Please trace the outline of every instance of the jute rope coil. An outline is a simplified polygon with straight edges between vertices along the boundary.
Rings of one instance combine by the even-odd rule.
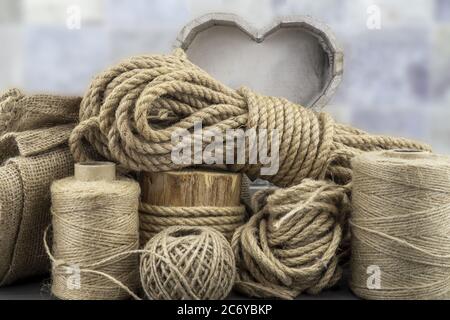
[[[130,297],[130,291],[135,291],[139,285],[138,257],[133,251],[139,248],[139,229],[138,210],[139,186],[136,182],[125,178],[114,179],[106,172],[109,177],[102,176],[103,172],[99,176],[95,173],[82,176],[76,174],[78,178],[70,177],[54,182],[51,188],[52,200],[53,246],[51,251],[46,247],[52,263],[52,292],[57,298],[73,300],[124,299]],[[111,167],[107,163],[99,167]],[[80,165],[89,168],[92,164]]]
[[[184,129],[190,130],[192,141],[200,139],[205,147],[212,138],[203,136],[198,137],[193,130],[195,124],[201,121],[205,130],[216,130],[220,132],[240,128],[253,129],[257,132],[277,130],[279,138],[279,171],[272,176],[261,176],[262,163],[251,164],[248,152],[244,165],[228,165],[228,170],[245,172],[252,179],[259,177],[270,181],[280,187],[301,185],[305,178],[333,180],[333,187],[340,185],[350,190],[351,174],[350,159],[365,151],[401,148],[429,150],[428,146],[406,139],[372,135],[346,125],[338,124],[326,113],[312,111],[282,98],[270,97],[259,95],[246,88],[233,90],[218,82],[188,60],[182,50],[176,50],[174,54],[143,56],[132,58],[104,72],[95,78],[83,99],[80,110],[80,123],[72,133],[69,143],[75,159],[84,160],[98,156],[112,160],[131,170],[144,171],[164,171],[186,167],[190,164],[174,164],[171,159],[171,152],[175,147],[171,139],[175,130]],[[243,273],[264,268],[264,260],[274,260],[280,269],[285,269],[279,252],[274,253],[274,248],[266,246],[263,237],[258,241],[246,242],[239,237],[234,240],[243,256],[258,249],[259,253],[253,260],[237,258],[239,270]],[[251,281],[261,282],[259,296],[274,296],[272,288],[280,284],[277,279],[257,277]],[[283,292],[282,297],[291,296],[305,288],[314,288],[317,284],[317,277],[305,277],[300,290],[298,285],[289,293]],[[317,198],[315,191],[310,191],[311,199],[298,198],[296,206],[302,208],[305,201],[327,206],[332,199]],[[313,255],[302,255],[296,250],[304,245],[295,241],[291,245],[302,259],[308,260],[305,265],[314,265],[316,261]],[[270,140],[267,145],[268,156],[273,152]],[[336,236],[335,229],[331,227],[328,234]],[[325,264],[322,273],[326,273],[330,264]],[[284,287],[290,287],[289,281],[284,279]],[[313,224],[310,228],[319,228],[319,224]],[[322,185],[314,185],[313,188],[320,189]],[[255,218],[248,223],[256,223]],[[322,284],[316,287],[327,287]]]
[[[172,226],[158,234],[146,244],[140,262],[142,286],[147,296],[151,299],[176,300],[213,300],[226,298],[233,287],[236,273],[235,259],[229,243],[221,234],[207,227],[180,227]]]
[[[142,243],[145,243],[155,235],[171,226],[190,226],[209,227],[223,234],[230,241],[233,234],[245,221],[246,213],[246,209],[244,205],[233,207],[207,207],[203,206],[193,207],[180,207],[158,206],[145,203],[140,203],[140,213],[141,235]]]
[[[333,286],[340,279],[342,272],[338,264],[340,256],[347,254],[348,246],[346,224],[346,219],[350,209],[347,188],[327,181],[318,181],[306,179],[302,184],[285,189],[271,189],[261,191],[254,196],[254,200],[257,213],[253,215],[248,223],[238,229],[233,238],[232,245],[237,259],[238,273],[236,288],[247,295],[257,297],[265,297],[269,296],[287,299],[294,298],[304,291],[313,294],[319,293],[323,289]]]
[[[195,123],[201,121],[205,130],[217,130],[224,133],[227,129],[245,128],[278,130],[280,141],[280,169],[275,175],[263,177],[281,187],[299,184],[303,179],[324,177],[326,173],[336,180],[349,180],[351,175],[349,159],[362,151],[397,148],[424,149],[429,147],[406,139],[369,135],[360,130],[344,125],[334,123],[330,115],[313,111],[295,104],[285,99],[259,95],[245,88],[236,91],[223,85],[188,60],[181,49],[170,55],[155,55],[135,57],[104,72],[95,78],[82,101],[80,109],[80,123],[73,132],[70,141],[71,150],[76,161],[86,161],[90,155],[83,144],[86,139],[99,155],[115,161],[130,170],[158,172],[187,167],[191,164],[174,164],[170,158],[173,149],[172,134],[177,129],[193,129]],[[261,164],[250,164],[247,157],[245,166],[233,165],[230,169],[243,171],[251,178],[259,177]],[[209,142],[208,137],[200,137],[200,141]],[[267,154],[271,154],[271,146],[269,142]]]
[[[353,186],[353,205],[354,209],[350,222],[352,233],[351,281],[350,286],[354,293],[363,298],[372,299],[427,299],[450,298],[450,158],[422,152],[407,152],[385,151],[362,155],[352,161],[354,171]]]

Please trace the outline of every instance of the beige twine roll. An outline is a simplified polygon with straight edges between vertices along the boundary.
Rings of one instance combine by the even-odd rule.
[[[350,222],[352,231],[351,288],[356,295],[368,299],[427,299],[448,298],[450,289],[450,158],[423,152],[385,151],[361,155],[352,161],[354,171],[352,200],[354,209]]]
[[[46,248],[52,262],[52,294],[61,299],[124,299],[130,297],[130,290],[134,291],[139,285],[138,258],[134,251],[139,248],[139,231],[138,202],[140,190],[138,183],[129,179],[123,178],[115,179],[115,171],[111,169],[111,164],[82,164],[75,167],[75,177],[70,177],[54,182],[51,186],[53,226],[53,244],[52,253]],[[99,165],[102,171],[94,170]]]
[[[142,286],[146,294],[150,299],[167,300],[214,300],[226,298],[232,289],[236,274],[235,262],[232,250],[227,240],[219,233],[210,228],[204,227],[175,227],[170,227],[153,237],[146,245],[141,258],[140,269]]]

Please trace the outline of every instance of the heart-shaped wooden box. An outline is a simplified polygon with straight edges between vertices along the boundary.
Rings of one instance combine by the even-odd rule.
[[[262,94],[284,97],[294,102],[317,109],[323,107],[333,95],[341,80],[343,69],[343,53],[330,29],[325,25],[307,16],[296,16],[281,18],[269,26],[260,30],[256,29],[237,15],[231,14],[212,13],[200,17],[187,24],[179,33],[175,46],[183,48],[190,59],[220,81],[234,88],[245,85]]]

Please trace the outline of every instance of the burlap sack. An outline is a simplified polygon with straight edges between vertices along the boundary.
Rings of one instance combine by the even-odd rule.
[[[67,141],[74,124],[58,124],[72,122],[76,118],[79,102],[79,98],[68,98],[38,95],[26,97],[16,90],[12,90],[0,97],[0,160],[2,164],[0,168],[0,286],[5,285],[24,278],[45,273],[49,271],[49,263],[43,247],[43,238],[44,230],[50,222],[50,186],[53,181],[71,175],[73,171],[73,160],[67,145]]]
[[[82,99],[78,97],[70,97],[46,95],[24,95],[19,89],[11,89],[0,95],[0,136],[8,132],[19,132],[28,130],[54,126],[62,124],[75,123],[78,119],[79,105]]]

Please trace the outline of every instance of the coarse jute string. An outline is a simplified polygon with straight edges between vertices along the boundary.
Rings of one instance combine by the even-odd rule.
[[[208,227],[172,226],[159,233],[148,242],[141,257],[140,268],[142,286],[148,297],[152,299],[177,300],[208,300],[225,299],[233,288],[236,272],[235,259],[230,245],[223,235]]]
[[[350,222],[352,233],[351,279],[350,286],[354,293],[363,298],[372,299],[427,299],[450,298],[450,158],[423,152],[385,151],[361,155],[352,161],[354,173],[353,182],[353,196],[352,200],[354,209]]]
[[[125,299],[139,287],[138,258],[134,251],[139,248],[139,231],[138,202],[140,189],[138,183],[126,178],[113,179],[92,175],[87,179],[78,176],[76,171],[76,177],[70,177],[54,182],[51,187],[52,201],[53,233],[53,243],[52,252],[47,246],[47,250],[52,262],[52,293],[57,297],[63,299]],[[97,166],[97,163],[80,165],[84,167]],[[105,164],[101,167],[110,165]]]
[[[71,151],[77,160],[85,160],[93,157],[90,151],[95,150],[98,157],[114,161],[129,169],[139,171],[164,171],[178,169],[190,165],[171,162],[171,154],[175,147],[171,135],[178,130],[185,129],[191,132],[191,141],[201,141],[205,149],[212,140],[208,135],[199,135],[192,129],[201,120],[204,131],[216,131],[224,133],[229,129],[254,129],[256,133],[277,131],[279,140],[279,169],[274,175],[262,176],[260,170],[263,164],[250,161],[248,147],[245,154],[245,165],[227,165],[229,170],[245,172],[250,178],[263,178],[280,187],[301,186],[307,178],[325,180],[331,184],[330,188],[338,188],[329,198],[319,197],[317,191],[322,185],[306,185],[305,188],[314,189],[308,193],[313,199],[299,197],[295,205],[301,212],[305,201],[329,208],[343,187],[350,191],[351,172],[350,159],[365,151],[400,148],[429,150],[428,146],[410,140],[385,136],[371,135],[350,126],[335,123],[327,113],[313,111],[282,98],[270,97],[257,94],[246,88],[235,90],[227,87],[190,62],[182,50],[176,50],[173,54],[140,56],[132,58],[109,69],[95,78],[83,99],[80,110],[80,123],[72,133],[70,140]],[[266,259],[274,261],[283,270],[282,261],[273,247],[266,246],[264,235],[252,242],[239,238],[235,239],[239,253],[245,256],[249,253],[258,252],[251,259],[238,257],[238,266],[241,273],[257,270],[264,273]],[[260,284],[258,294],[254,285],[252,293],[261,296],[274,296],[273,285],[278,285],[278,280],[267,278]],[[305,277],[301,288],[313,288],[317,283],[317,277]],[[305,266],[316,265],[315,255],[304,254],[298,259],[305,259]],[[291,247],[298,255],[302,244],[294,240]],[[270,138],[267,144],[267,154],[274,152]],[[330,227],[327,236],[337,237],[335,228]],[[320,231],[321,223],[313,223],[310,228]],[[316,213],[308,211],[304,214],[309,220]],[[323,275],[331,265],[325,263],[322,271]],[[292,287],[291,295],[302,290]],[[286,287],[291,286],[286,277],[283,282]],[[336,240],[329,243],[337,249]],[[193,159],[198,156],[195,149],[192,155]],[[253,282],[261,281],[254,277]],[[331,221],[335,217],[330,213]],[[255,223],[255,218],[248,223]]]

